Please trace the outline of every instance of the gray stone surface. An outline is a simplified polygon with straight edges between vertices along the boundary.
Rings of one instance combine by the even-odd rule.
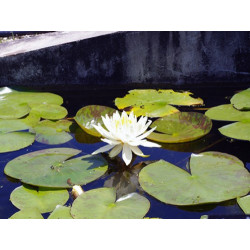
[[[122,85],[127,86],[132,83],[136,86],[153,86],[159,84],[164,87],[196,85],[202,86],[206,84],[213,85],[228,86],[237,84],[247,86],[250,82],[250,32],[119,32],[93,37],[94,33],[79,40],[76,32],[77,41],[61,41],[60,36],[53,43],[48,38],[44,43],[52,46],[38,49],[31,42],[27,48],[25,44],[3,50],[0,46],[0,85],[15,86],[13,85],[32,86],[58,85],[67,86],[75,85],[88,86],[103,86],[118,87]],[[39,39],[39,44],[43,43],[43,35]],[[68,35],[74,40],[73,36]]]

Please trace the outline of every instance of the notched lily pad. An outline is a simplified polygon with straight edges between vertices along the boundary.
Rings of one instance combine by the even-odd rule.
[[[107,163],[101,156],[91,156],[89,155],[76,158],[66,161],[69,158],[79,153],[79,150],[68,148],[57,148],[53,149],[42,150],[23,155],[16,158],[8,163],[5,168],[5,174],[14,178],[23,180],[21,182],[37,186],[63,188],[71,187],[73,185],[84,185],[98,178],[104,174],[108,168]]]
[[[14,101],[12,102],[0,99],[0,118],[3,119],[14,119],[23,117],[29,113],[30,111],[30,106],[25,103],[17,103]]]
[[[23,209],[19,211],[12,215],[9,219],[44,219],[43,217],[37,208],[27,208]]]
[[[170,163],[163,160],[150,164],[141,170],[139,177],[140,184],[145,191],[159,200],[165,203],[170,204],[183,206],[219,202],[236,198],[237,197],[245,195],[250,191],[250,173],[244,168],[244,164],[237,158],[231,155],[217,152],[206,152],[198,155],[191,154],[190,163],[190,168],[191,174],[184,170]]]
[[[24,148],[30,145],[34,142],[35,138],[35,135],[31,133],[25,132],[13,132],[9,133],[0,133],[0,153],[2,153],[14,151]]]
[[[62,205],[57,205],[53,212],[52,212],[48,218],[49,219],[73,219],[73,218],[70,213],[70,211],[71,207],[61,206]]]
[[[232,97],[230,101],[236,109],[243,110],[250,110],[250,88],[247,89],[242,91],[236,94]]]
[[[124,196],[117,200],[116,199],[116,192],[114,188],[98,188],[85,192],[76,198],[72,205],[71,212],[72,217],[76,219],[139,219],[144,217],[147,213],[150,207],[149,201],[144,197],[136,193],[134,193]]]
[[[17,188],[12,192],[10,196],[10,200],[14,206],[15,206],[21,210],[23,209],[32,208],[36,208],[38,209],[40,213],[44,213],[53,211],[57,204],[63,205],[66,203],[69,198],[69,194],[67,190],[65,189],[55,189],[40,187],[38,188],[27,185],[25,185]]]
[[[250,214],[250,195],[247,195],[247,196],[239,198],[237,198],[237,202],[238,204],[245,214]]]
[[[177,113],[179,110],[169,105],[188,106],[199,105],[203,105],[203,100],[199,98],[194,98],[189,95],[193,94],[189,92],[176,92],[172,90],[168,89],[163,90],[145,89],[140,90],[136,89],[130,91],[125,97],[121,98],[115,98],[115,105],[120,109],[124,109],[127,111],[133,111],[137,116],[142,115],[150,117],[160,117],[168,115],[173,113]]]
[[[224,126],[220,128],[219,129],[220,133],[228,137],[240,140],[246,140],[250,141],[250,122],[238,122]]]
[[[82,108],[78,111],[74,119],[77,123],[83,130],[89,134],[94,136],[101,137],[101,134],[99,133],[93,128],[92,123],[92,122],[96,125],[99,123],[104,126],[102,120],[101,116],[105,116],[106,114],[110,116],[117,110],[114,109],[109,107],[96,105],[90,105]]]
[[[29,131],[36,133],[36,141],[46,144],[53,145],[65,143],[72,139],[73,137],[68,133],[65,131],[69,131],[69,127],[71,126],[72,122],[65,120],[61,120],[56,122],[47,120],[44,120],[40,122]]]
[[[156,131],[157,131],[162,133],[158,133],[152,132],[147,138],[155,141],[167,143],[178,143],[192,141],[202,137],[209,133],[212,127],[212,123],[210,119],[204,115],[200,113],[194,112],[180,112],[171,115],[160,118],[153,122],[150,127],[156,127]]]

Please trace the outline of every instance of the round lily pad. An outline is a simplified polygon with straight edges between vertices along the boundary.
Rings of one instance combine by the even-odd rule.
[[[30,145],[34,142],[35,138],[35,135],[31,133],[25,132],[12,132],[10,133],[0,133],[0,153],[15,151],[26,147]]]
[[[97,125],[99,123],[104,126],[102,120],[101,116],[105,116],[106,114],[110,116],[117,110],[114,109],[109,107],[96,105],[90,105],[82,108],[78,111],[74,119],[81,128],[86,132],[94,136],[101,137],[101,134],[95,130],[92,125],[93,124]]]
[[[240,140],[246,140],[250,141],[250,122],[236,122],[219,128],[220,133],[228,137]]]
[[[21,186],[17,188],[12,192],[10,196],[10,200],[14,206],[15,206],[21,210],[23,209],[30,208],[36,208],[38,209],[40,213],[44,213],[53,211],[57,204],[63,205],[66,203],[69,198],[69,194],[67,190],[68,189],[55,189],[40,187],[38,188],[26,185],[25,186]]]
[[[170,163],[163,160],[150,164],[141,170],[139,177],[139,181],[142,188],[148,193],[164,203],[183,206],[184,205],[192,205],[209,203],[220,202],[245,195],[250,191],[250,174],[239,159],[231,155],[217,152],[207,152],[196,155],[192,154],[190,161],[190,168],[191,174],[184,170]]]
[[[122,197],[118,200],[116,200],[116,192],[114,188],[98,188],[85,192],[76,198],[72,205],[71,212],[72,217],[76,219],[139,219],[144,217],[150,208],[150,204],[148,200],[144,197],[136,193],[133,193]]]
[[[48,218],[49,219],[73,219],[73,218],[70,213],[70,209],[71,209],[70,207],[60,206],[62,205],[57,205],[53,212],[52,212]]]
[[[150,127],[156,127],[156,131],[160,132],[162,133],[157,133],[153,132],[146,138],[156,141],[167,143],[176,143],[192,141],[204,136],[209,133],[212,127],[212,123],[210,119],[204,115],[200,113],[194,112],[179,112],[174,114],[160,118],[153,122]]]
[[[67,110],[63,107],[58,105],[52,104],[41,104],[41,105],[33,107],[32,109],[32,113],[36,114],[42,118],[47,119],[55,120],[62,119],[68,114]]]
[[[247,89],[242,91],[236,94],[232,97],[230,101],[236,109],[243,110],[250,110],[250,88]]]
[[[108,167],[106,161],[100,156],[89,156],[89,155],[76,158],[67,161],[65,160],[79,153],[80,151],[68,148],[54,148],[56,149],[41,150],[20,156],[9,162],[6,166],[4,170],[7,175],[17,179],[21,179],[23,183],[30,184],[36,186],[63,188],[71,187],[73,185],[84,185],[100,177],[106,172]]]
[[[37,208],[27,208],[23,209],[19,211],[12,215],[9,219],[44,219],[43,217]]]
[[[3,119],[13,119],[20,118],[26,115],[30,112],[30,107],[25,103],[16,103],[16,101],[11,102],[9,101],[4,100],[0,100],[0,118]]]
[[[65,131],[69,131],[69,128],[72,123],[72,122],[65,120],[63,120],[55,122],[47,120],[44,120],[40,122],[29,131],[37,133],[36,134],[36,141],[46,144],[53,145],[65,143],[72,139],[73,137],[68,133]]]
[[[168,89],[163,90],[145,89],[140,90],[136,89],[130,91],[125,97],[121,98],[115,98],[115,105],[120,109],[124,109],[127,111],[133,111],[137,115],[144,115],[150,117],[160,117],[174,113],[179,111],[175,108],[168,104],[177,105],[185,105],[183,106],[199,105],[203,104],[203,100],[199,98],[194,98],[189,95],[193,94],[189,92],[176,92],[172,90]]]
[[[222,121],[250,121],[250,111],[240,111],[234,108],[232,104],[224,104],[226,105],[222,105],[211,108],[204,114],[210,118],[210,119]]]
[[[246,196],[240,198],[237,198],[237,202],[240,207],[244,212],[246,214],[250,214],[250,195]]]

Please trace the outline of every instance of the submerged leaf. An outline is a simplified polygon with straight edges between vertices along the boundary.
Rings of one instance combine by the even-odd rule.
[[[150,208],[150,204],[148,200],[144,197],[136,193],[133,193],[122,197],[118,200],[116,200],[116,193],[115,189],[111,188],[98,188],[85,192],[76,198],[72,205],[71,212],[72,217],[76,219],[139,219],[144,217]]]
[[[232,97],[230,101],[236,109],[243,110],[250,110],[250,88],[247,89],[242,91],[236,94]]]
[[[89,134],[94,136],[101,137],[100,133],[95,130],[92,125],[92,123],[93,121],[96,126],[99,122],[103,127],[103,124],[101,116],[105,116],[106,115],[111,116],[116,110],[112,108],[104,106],[94,105],[90,105],[82,108],[78,111],[74,119],[77,123],[83,130]]]
[[[12,215],[9,219],[44,219],[43,217],[37,208],[27,208],[23,209],[19,211]]]
[[[73,185],[84,185],[102,176],[106,171],[108,166],[105,160],[100,156],[89,156],[89,155],[76,158],[66,161],[69,158],[79,153],[79,150],[68,148],[57,148],[53,149],[42,150],[26,154],[18,157],[8,163],[4,170],[6,174],[14,178],[23,180],[22,182],[36,186],[63,188],[71,187]]]
[[[237,198],[237,202],[238,204],[244,212],[246,214],[250,214],[250,195],[245,196],[240,198]]]
[[[164,203],[183,206],[218,202],[228,200],[245,195],[250,191],[250,173],[244,168],[244,164],[237,158],[231,155],[217,152],[206,152],[196,155],[192,154],[190,161],[190,168],[191,174],[184,170],[168,162],[161,160],[155,163],[150,164],[141,170],[139,177],[139,181],[142,188],[148,193]]]
[[[36,208],[38,209],[40,213],[44,213],[53,211],[57,204],[63,205],[66,203],[69,198],[69,194],[67,190],[65,189],[55,189],[39,187],[38,189],[35,187],[25,185],[17,188],[11,193],[10,200],[11,201],[13,205],[22,210],[23,209],[32,208]]]
[[[73,219],[73,218],[70,213],[70,209],[71,209],[70,207],[60,206],[62,205],[57,205],[53,212],[52,212],[48,218],[49,219]]]
[[[174,114],[158,119],[150,125],[151,128],[156,127],[156,131],[160,132],[162,133],[158,133],[152,132],[147,138],[155,141],[167,143],[176,143],[192,141],[204,136],[209,133],[212,127],[212,123],[210,119],[204,115],[200,113],[194,112],[181,112]]]

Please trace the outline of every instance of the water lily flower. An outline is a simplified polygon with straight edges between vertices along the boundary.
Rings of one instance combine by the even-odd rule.
[[[146,117],[141,117],[137,122],[137,117],[131,112],[129,116],[124,110],[121,115],[117,111],[110,117],[107,115],[101,119],[106,128],[105,130],[99,122],[98,125],[92,124],[92,125],[104,138],[100,139],[109,144],[100,148],[91,154],[97,154],[103,152],[110,151],[109,156],[112,158],[119,154],[122,150],[122,157],[126,165],[129,165],[132,159],[132,152],[139,156],[146,157],[138,147],[138,146],[151,147],[160,147],[160,145],[146,140],[145,138],[152,132],[154,131],[156,127],[153,128],[148,131],[146,131],[152,122]]]

